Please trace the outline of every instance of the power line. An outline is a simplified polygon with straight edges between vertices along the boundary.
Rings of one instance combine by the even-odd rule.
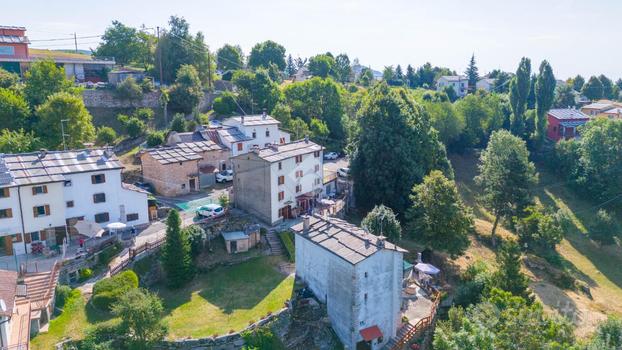
[[[31,42],[41,42],[60,41],[71,41],[75,39],[85,39],[100,38],[103,36],[101,35],[94,35],[90,36],[81,36],[66,38],[58,38],[46,39],[42,39],[28,40]]]

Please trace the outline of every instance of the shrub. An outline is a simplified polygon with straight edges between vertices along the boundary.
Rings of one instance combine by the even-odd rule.
[[[89,268],[83,268],[78,271],[79,275],[79,279],[78,277],[79,282],[83,282],[87,280],[93,275],[93,271]]]
[[[185,132],[186,130],[186,121],[185,117],[181,114],[176,114],[172,120],[170,130],[172,131],[181,132]]]
[[[136,138],[144,133],[146,127],[145,123],[136,117],[130,117],[125,125],[126,131],[128,135],[132,138]]]
[[[223,94],[215,99],[213,103],[213,109],[217,114],[222,115],[230,115],[235,113],[238,109],[234,96],[231,92],[224,92]]]
[[[141,87],[133,77],[129,77],[117,85],[115,92],[118,98],[126,100],[135,101],[142,99],[143,95],[143,91]]]
[[[146,142],[148,147],[155,147],[164,144],[165,140],[165,137],[164,132],[160,131],[152,131],[147,135]]]
[[[155,91],[155,85],[153,81],[150,77],[144,77],[140,83],[140,87],[141,87],[143,93],[146,93]]]
[[[97,129],[96,140],[96,144],[99,145],[107,145],[111,144],[116,140],[117,136],[115,130],[110,127],[104,126],[101,127]]]
[[[293,232],[289,231],[284,231],[279,233],[279,237],[281,241],[286,249],[288,257],[291,263],[295,261],[295,252],[294,241]]]
[[[152,109],[148,108],[138,108],[132,115],[142,120],[147,121],[152,120],[154,116],[154,112]]]
[[[219,203],[222,207],[226,209],[229,207],[230,203],[230,199],[228,195],[224,193],[222,193],[218,198]]]
[[[611,244],[615,242],[613,237],[615,229],[615,222],[611,215],[604,209],[600,209],[597,213],[594,221],[591,225],[589,229],[589,234],[592,239],[606,245]]]
[[[70,287],[66,285],[59,285],[56,287],[55,296],[55,305],[57,308],[61,308],[64,306],[72,291],[71,287]]]
[[[245,346],[249,349],[269,349],[274,348],[275,342],[279,341],[268,326],[264,326],[251,330],[243,331],[241,335],[244,340]]]
[[[93,288],[93,296],[92,300],[94,305],[98,308],[104,310],[110,310],[113,304],[119,299],[121,295],[129,290],[134,289],[138,287],[138,276],[131,270],[126,270],[119,274],[96,282]]]
[[[107,266],[110,261],[122,250],[122,246],[120,242],[115,242],[114,244],[105,248],[101,251],[98,254],[97,266]]]

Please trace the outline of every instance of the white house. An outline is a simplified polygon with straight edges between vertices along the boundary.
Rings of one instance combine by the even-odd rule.
[[[370,234],[358,227],[336,218],[314,215],[304,217],[303,222],[291,227],[295,231],[296,261],[296,274],[313,292],[320,301],[326,304],[328,315],[335,331],[346,349],[381,349],[396,334],[401,321],[400,313],[403,270],[403,255],[406,251],[381,237]]]
[[[480,91],[480,89],[488,92],[492,92],[494,89],[495,82],[496,80],[492,78],[488,78],[484,77],[485,78],[480,78],[476,84],[476,89]]]
[[[458,75],[459,76],[441,76],[437,81],[437,91],[442,91],[445,87],[450,86],[453,88],[457,96],[462,97],[466,96],[468,89],[468,80],[466,77]]]
[[[295,217],[312,209],[323,190],[323,147],[305,139],[283,144],[273,144],[264,148],[253,148],[251,152],[233,157],[232,162],[234,170],[233,186],[234,190],[233,200],[236,206],[257,216],[267,223],[274,224],[285,218]]]
[[[0,254],[22,254],[30,251],[31,242],[40,242],[53,245],[60,244],[69,231],[69,227],[79,220],[95,222],[103,226],[112,222],[123,222],[133,226],[149,223],[148,213],[147,192],[130,185],[122,183],[121,176],[122,166],[116,157],[107,149],[86,149],[74,151],[44,151],[29,153],[0,155]]]
[[[272,144],[282,144],[290,142],[290,134],[279,129],[280,122],[274,118],[265,113],[260,115],[235,116],[226,119],[221,122],[221,126],[216,129],[220,143],[229,148],[231,152],[232,157],[249,152],[254,147],[258,147],[262,148]]]

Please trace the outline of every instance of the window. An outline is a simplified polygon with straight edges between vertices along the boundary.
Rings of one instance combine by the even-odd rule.
[[[10,192],[9,188],[3,188],[1,189],[0,190],[0,198],[9,198],[10,196]]]
[[[297,186],[296,184],[296,193],[298,193],[302,191],[302,185],[298,184]]]
[[[302,161],[302,155],[298,155],[296,156],[295,157],[295,162],[297,163],[301,163]]]
[[[303,171],[301,170],[297,170],[295,174],[296,178],[300,178],[303,177]]]
[[[96,203],[101,203],[106,202],[106,197],[105,193],[98,193],[93,195],[93,202]]]
[[[72,180],[65,180],[64,183],[64,187],[71,187],[72,185]]]
[[[317,178],[315,180],[315,185],[319,185],[320,184],[320,180],[321,179]]]
[[[243,151],[243,145],[242,143],[238,143],[237,146],[237,150],[239,151]]]
[[[135,221],[139,219],[139,214],[137,213],[133,213],[131,214],[127,214],[126,219],[126,221],[130,222],[131,221]]]
[[[50,214],[50,209],[49,205],[44,205],[40,206],[37,206],[33,207],[33,213],[34,217],[38,217],[51,215]]]
[[[0,212],[0,219],[8,218],[12,218],[12,209],[10,208],[6,208],[8,209],[1,209]]]
[[[98,184],[105,183],[105,174],[97,174],[91,176],[92,184]]]
[[[284,183],[284,176],[282,175],[278,177],[278,185],[283,185]]]
[[[319,172],[320,168],[319,164],[316,164],[314,168],[315,173],[316,172]]]
[[[40,233],[37,231],[33,232],[30,233],[31,239],[31,241],[40,241],[41,239]]]
[[[47,186],[45,185],[41,185],[43,186],[36,186],[32,187],[32,194],[35,195],[44,194],[48,192],[47,190]]]
[[[71,201],[67,201],[66,203],[66,207],[69,208],[73,208],[74,206],[74,202],[72,199]]]
[[[280,144],[284,144],[285,142],[285,138],[283,137],[281,137],[279,141],[280,141]]]
[[[320,156],[320,151],[314,151],[314,157],[319,158]]]
[[[279,162],[278,165],[278,170],[282,170],[282,162]]]
[[[266,129],[265,134],[266,137],[270,137],[270,133],[269,129]]]
[[[366,278],[368,277],[368,273],[366,271],[364,274],[365,279]]]
[[[364,297],[365,302],[367,302],[368,296],[367,292],[366,294],[365,292]]]
[[[186,188],[186,184],[181,184],[181,189],[185,189]]]
[[[256,132],[254,129],[252,133],[252,138],[255,139],[256,137]]]
[[[100,223],[109,221],[109,213],[105,212],[106,213],[100,213],[95,215],[95,221],[96,223]]]
[[[280,191],[278,194],[278,200],[280,201],[284,200],[284,191]]]

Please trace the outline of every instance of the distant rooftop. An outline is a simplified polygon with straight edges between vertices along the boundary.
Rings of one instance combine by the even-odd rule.
[[[309,230],[305,232],[303,222],[296,224],[292,228],[297,234],[313,243],[322,247],[341,258],[352,264],[356,264],[364,260],[379,251],[385,249],[403,253],[408,252],[392,243],[385,241],[383,246],[380,244],[378,236],[369,233],[357,226],[349,223],[343,220],[331,217],[325,218],[318,215],[309,216],[310,224]]]
[[[582,112],[576,109],[568,108],[564,109],[552,109],[547,113],[550,115],[554,117],[559,120],[568,120],[585,119],[589,119],[590,117]]]
[[[25,31],[26,29],[25,27],[17,26],[10,26],[0,25],[0,30],[18,30]]]
[[[599,101],[583,106],[582,108],[588,109],[592,109],[603,110],[615,107],[614,103],[612,102]]]
[[[323,147],[311,141],[305,140],[299,140],[284,144],[275,145],[271,147],[267,147],[259,150],[258,155],[261,158],[269,162],[274,162],[300,155],[321,151]]]
[[[111,150],[105,149],[85,149],[83,150],[61,151],[49,151],[14,154],[0,154],[2,161],[0,164],[0,185],[24,185],[51,182],[55,182],[64,181],[64,174],[100,171],[103,170],[122,169],[123,167]]]
[[[454,75],[456,76],[441,76],[439,79],[443,78],[448,81],[452,82],[457,81],[461,81],[466,80],[468,79],[464,76],[458,75]]]
[[[222,125],[241,124],[247,126],[270,125],[276,124],[280,124],[280,122],[274,118],[268,115],[248,115],[244,116],[236,116],[230,117],[222,121]]]

